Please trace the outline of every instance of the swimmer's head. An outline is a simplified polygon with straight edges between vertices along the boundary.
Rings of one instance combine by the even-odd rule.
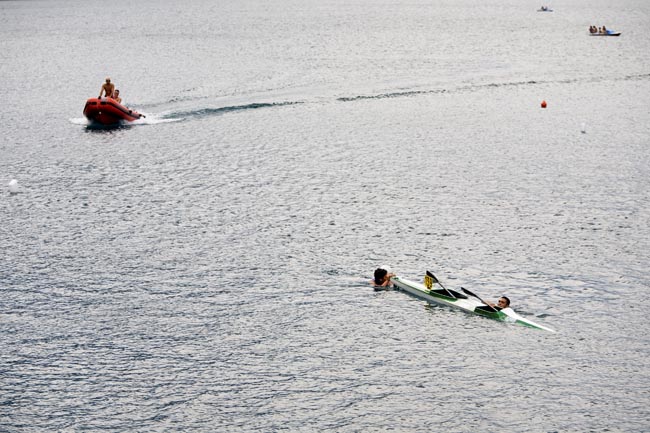
[[[376,284],[383,284],[388,272],[384,269],[383,268],[379,268],[374,271],[374,280]]]

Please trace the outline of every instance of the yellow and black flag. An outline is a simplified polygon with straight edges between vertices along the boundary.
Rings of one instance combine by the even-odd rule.
[[[431,290],[433,286],[433,284],[440,284],[436,277],[430,272],[427,270],[425,275],[424,282],[425,285],[427,289]]]

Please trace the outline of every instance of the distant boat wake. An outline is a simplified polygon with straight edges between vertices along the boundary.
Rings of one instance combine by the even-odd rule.
[[[339,102],[351,102],[359,100],[393,98],[446,93],[459,93],[479,91],[487,88],[510,87],[526,86],[542,84],[562,84],[573,83],[582,81],[589,82],[598,82],[606,80],[611,81],[646,80],[650,78],[650,74],[641,74],[637,75],[628,75],[620,77],[603,77],[601,76],[589,79],[581,79],[577,78],[554,80],[545,81],[535,80],[494,83],[486,83],[462,85],[446,88],[415,90],[406,90],[365,95],[345,96],[336,98]]]

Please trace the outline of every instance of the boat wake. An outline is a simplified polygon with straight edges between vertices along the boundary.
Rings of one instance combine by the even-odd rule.
[[[160,120],[175,121],[189,119],[206,117],[225,114],[231,112],[249,110],[253,110],[263,108],[279,107],[283,106],[300,104],[303,102],[271,102],[269,103],[252,103],[248,104],[219,107],[208,107],[195,109],[167,111],[159,114]]]
[[[149,114],[143,113],[144,115],[143,117],[130,123],[136,125],[153,125],[180,121],[183,119],[167,118],[162,117],[158,114]]]
[[[337,98],[338,101],[347,102],[369,99],[381,99],[413,96],[434,94],[449,93],[458,93],[472,91],[477,91],[486,88],[499,87],[516,86],[537,84],[541,82],[531,81],[497,83],[477,84],[447,88],[423,90],[410,90],[395,92],[390,92],[372,95],[360,95],[348,97],[341,97]]]
[[[603,77],[579,78],[571,78],[555,80],[537,80],[517,81],[494,83],[470,84],[453,86],[448,88],[444,88],[417,90],[407,90],[401,91],[380,93],[367,95],[361,95],[338,97],[337,100],[343,102],[351,102],[360,100],[393,98],[435,94],[449,93],[453,94],[458,93],[475,92],[490,88],[499,88],[529,86],[537,85],[560,84],[569,84],[581,82],[593,83],[591,82],[613,81],[646,80],[650,78],[650,74],[640,74],[636,75],[629,75],[618,77]]]

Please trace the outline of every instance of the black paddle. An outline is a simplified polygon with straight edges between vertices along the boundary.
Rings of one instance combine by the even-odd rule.
[[[489,304],[474,293],[463,287],[461,287],[461,290],[468,295],[472,296],[478,299],[484,304],[489,307],[494,311],[496,312],[500,310],[497,310]]]
[[[440,285],[447,293],[449,297],[456,299],[456,297],[445,287],[440,282],[431,272],[427,270],[426,272],[426,276],[430,277],[432,279],[433,283]]]

